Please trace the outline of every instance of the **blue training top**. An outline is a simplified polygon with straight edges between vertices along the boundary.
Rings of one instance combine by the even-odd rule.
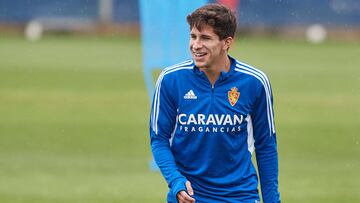
[[[281,201],[278,190],[278,160],[272,103],[272,93],[269,81],[266,75],[262,72],[229,56],[231,63],[229,72],[222,72],[216,83],[212,86],[205,74],[197,68],[192,60],[187,61],[164,69],[158,78],[155,89],[150,120],[150,128],[151,146],[154,158],[167,182],[170,189],[168,196],[168,202],[176,202],[176,194],[182,190],[186,190],[185,183],[187,179],[191,182],[194,192],[194,197],[198,203],[236,202],[247,203],[259,202],[257,174],[251,160],[252,155],[255,149],[261,185],[262,195],[264,203],[277,203]]]

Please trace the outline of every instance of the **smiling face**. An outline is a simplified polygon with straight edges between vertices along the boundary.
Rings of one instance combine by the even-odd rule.
[[[223,68],[225,66],[228,59],[227,54],[227,50],[228,50],[233,39],[231,37],[225,38],[227,39],[220,40],[219,36],[215,33],[212,27],[207,25],[203,25],[200,30],[194,26],[190,32],[190,40],[189,44],[191,53],[196,66],[201,69],[206,70],[214,70]]]

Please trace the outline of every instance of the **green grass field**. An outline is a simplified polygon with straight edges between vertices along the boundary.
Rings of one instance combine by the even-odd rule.
[[[141,65],[141,49],[139,39],[134,38],[48,37],[37,43],[31,43],[16,37],[0,36],[0,203],[40,203],[51,202],[92,203],[96,202],[153,203],[165,202],[167,187],[161,175],[148,170],[148,162],[151,158],[148,134],[149,101],[143,80]],[[331,42],[319,45],[312,45],[299,41],[286,41],[274,39],[239,39],[231,51],[232,55],[265,71],[271,79],[274,95],[280,166],[280,191],[284,203],[319,203],[360,202],[360,43]]]

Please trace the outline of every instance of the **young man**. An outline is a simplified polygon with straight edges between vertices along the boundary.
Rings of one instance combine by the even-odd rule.
[[[170,189],[167,199],[168,202],[190,203],[194,202],[209,203],[255,203],[259,201],[257,174],[251,161],[251,156],[255,149],[262,192],[264,203],[280,203],[278,188],[278,160],[272,103],[272,94],[269,81],[264,73],[229,56],[228,51],[233,42],[236,26],[236,17],[227,7],[217,4],[208,4],[196,10],[187,17],[190,28],[190,48],[192,59],[165,69],[159,76],[153,100],[150,124],[151,147],[155,160],[167,182]]]

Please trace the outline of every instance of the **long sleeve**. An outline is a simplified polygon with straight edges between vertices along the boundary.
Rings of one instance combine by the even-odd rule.
[[[171,141],[173,132],[176,127],[177,111],[174,98],[171,94],[175,94],[171,88],[171,81],[167,80],[165,72],[163,72],[159,77],[157,82],[153,99],[150,122],[150,131],[151,147],[154,158],[175,197],[180,190],[185,190],[185,185],[186,179],[178,170],[170,146]]]
[[[258,96],[254,108],[252,115],[255,144],[256,153],[256,157],[260,179],[260,183],[262,192],[263,203],[276,203],[280,202],[280,195],[278,189],[278,158],[276,136],[274,125],[273,109],[272,104],[272,95],[270,85],[266,79],[267,84],[264,81],[263,85],[260,85],[258,89]]]

